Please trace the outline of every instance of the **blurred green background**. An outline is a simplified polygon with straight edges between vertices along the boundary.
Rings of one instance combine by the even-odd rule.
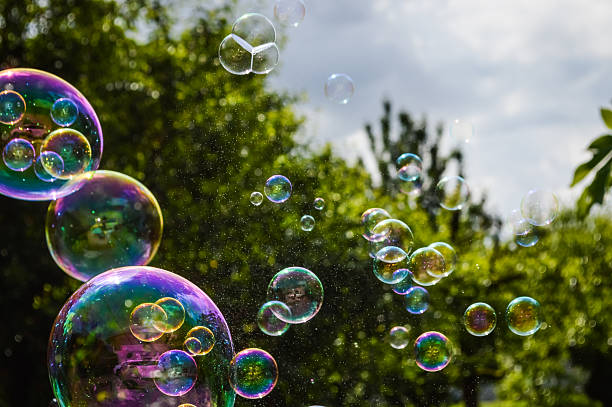
[[[609,156],[611,135],[591,146],[596,160],[578,168],[576,182],[593,170],[599,171],[575,208],[566,208],[552,227],[540,231],[541,241],[532,248],[521,248],[501,237],[502,220],[485,210],[486,197],[472,197],[471,205],[456,214],[438,209],[434,185],[450,164],[462,171],[462,151],[441,155],[438,148],[443,128],[392,109],[391,102],[383,101],[380,117],[357,118],[373,124],[366,127],[382,181],[375,185],[361,162],[351,165],[334,155],[330,147],[314,151],[294,138],[305,118],[296,116],[292,107],[300,98],[268,91],[265,76],[231,76],[218,64],[217,47],[233,22],[232,3],[200,11],[201,19],[177,37],[167,7],[155,0],[104,1],[100,0],[0,0],[0,67],[30,67],[52,72],[78,87],[96,109],[104,129],[105,149],[101,168],[119,171],[141,180],[158,198],[166,221],[162,245],[152,264],[185,276],[202,288],[217,304],[227,318],[237,350],[256,345],[275,355],[281,373],[276,389],[261,401],[236,400],[238,406],[401,406],[612,406],[612,329],[609,316],[612,310],[612,223],[609,212],[600,208],[587,216],[593,203],[601,203],[611,181]],[[43,238],[46,203],[21,202],[0,196],[0,316],[0,406],[46,406],[52,398],[45,361],[47,341],[54,316],[80,283],[66,276],[52,261]],[[450,242],[461,257],[456,272],[431,289],[431,308],[419,317],[405,312],[402,299],[375,278],[360,227],[360,213],[371,207],[382,207],[412,227],[418,247],[439,240]],[[254,322],[270,278],[280,269],[294,265],[304,266],[319,275],[326,290],[323,310],[307,324],[294,326],[281,338],[266,337]],[[415,366],[410,347],[397,351],[387,343],[390,328],[405,324],[414,338],[426,330],[443,331],[453,342],[458,353],[446,370],[427,374]],[[542,304],[545,325],[532,337],[519,337],[509,332],[501,316],[510,299],[529,294]],[[422,195],[414,201],[398,191],[391,160],[403,152],[415,152],[425,159],[426,177]],[[461,325],[464,308],[476,301],[488,302],[498,311],[498,327],[489,337],[471,337]],[[248,197],[253,190],[262,190],[266,178],[280,172],[293,182],[294,194],[287,204],[252,206]],[[309,212],[318,222],[310,234],[299,229],[299,218]],[[313,211],[312,200],[319,195],[328,203],[323,212]]]

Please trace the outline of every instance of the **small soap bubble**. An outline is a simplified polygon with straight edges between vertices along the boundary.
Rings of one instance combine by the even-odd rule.
[[[412,278],[414,282],[422,286],[430,286],[435,284],[442,278],[438,277],[433,276],[443,274],[446,267],[444,258],[440,252],[430,247],[424,247],[416,250],[410,257],[408,264],[408,268],[412,274]]]
[[[370,243],[370,254],[375,255],[383,248],[389,246],[399,247],[407,253],[405,254],[410,254],[414,245],[414,236],[410,227],[403,222],[397,219],[385,219],[377,224],[372,230],[374,236],[380,236],[382,237]]]
[[[66,128],[61,128],[50,133],[45,140],[41,148],[41,152],[53,152],[59,155],[63,159],[64,167],[61,173],[54,173],[54,166],[44,167],[50,174],[57,178],[65,179],[69,179],[76,175],[83,173],[89,168],[92,157],[91,147],[88,140],[77,130]]]
[[[5,90],[0,93],[0,123],[11,125],[15,124],[21,120],[24,117],[26,109],[26,103],[23,97],[19,93],[12,90]]]
[[[186,338],[195,338],[200,342],[201,346],[201,350],[195,355],[205,355],[209,353],[213,348],[215,344],[215,337],[213,332],[209,328],[202,326],[196,326],[187,333]]]
[[[253,52],[252,67],[251,69],[253,73],[258,74],[266,74],[270,72],[278,65],[280,53],[278,47],[275,43],[269,43],[253,48]]]
[[[279,336],[284,334],[289,328],[290,324],[278,318],[275,314],[280,314],[284,315],[284,319],[286,320],[291,318],[291,310],[287,305],[279,301],[268,301],[261,307],[257,315],[257,322],[261,331],[267,335],[274,336]]]
[[[444,260],[445,266],[443,270],[432,268],[428,269],[428,273],[433,277],[439,278],[440,277],[446,277],[450,275],[455,269],[457,261],[457,256],[456,252],[452,246],[444,242],[436,242],[429,245],[428,247],[432,248],[438,251],[443,256]]]
[[[540,305],[538,301],[530,297],[523,296],[516,298],[510,302],[506,310],[506,320],[508,324],[508,328],[514,333],[521,336],[526,336],[531,335],[538,331],[542,324],[541,317],[541,312]]]
[[[159,329],[166,333],[170,333],[176,331],[182,326],[185,319],[185,310],[183,306],[179,301],[174,298],[166,297],[154,302],[158,305],[163,309],[167,316],[167,319],[157,327]]]
[[[391,217],[388,212],[383,209],[379,208],[370,208],[363,213],[361,217],[361,223],[364,229],[363,236],[366,240],[371,241],[378,241],[384,239],[386,235],[391,231],[388,230],[382,230],[380,235],[376,235],[373,231],[374,227],[383,220],[392,218]]]
[[[407,265],[407,259],[408,257],[405,251],[398,247],[392,246],[387,246],[378,251],[374,260],[373,267],[374,275],[381,281],[387,284],[395,284],[403,280],[409,273]]]
[[[405,307],[408,312],[415,315],[422,314],[428,309],[429,305],[429,293],[424,287],[414,286],[407,291],[405,295]]]
[[[342,73],[334,73],[328,77],[324,88],[326,97],[331,101],[338,104],[347,104],[353,95],[355,89],[353,81],[350,76]]]
[[[238,18],[234,23],[232,29],[232,33],[241,38],[253,48],[261,46],[265,44],[276,42],[276,31],[271,21],[263,15],[258,13],[247,13]]]
[[[271,202],[278,203],[282,203],[286,201],[290,198],[292,191],[292,187],[291,183],[288,178],[282,175],[273,175],[265,182],[264,192],[266,196]]]
[[[222,66],[230,73],[237,75],[245,75],[251,72],[253,60],[252,47],[239,37],[234,34],[228,34],[222,41],[219,47],[219,60]]]
[[[197,355],[202,354],[203,348],[201,343],[197,338],[191,337],[187,337],[184,342],[183,345],[185,349],[189,354],[193,356]]]
[[[405,181],[400,179],[399,184],[400,192],[405,194],[412,198],[417,197],[421,194],[423,185],[422,179],[420,178],[410,181]]]
[[[274,358],[267,352],[261,349],[253,348],[249,348],[241,351],[236,354],[230,363],[229,370],[229,381],[231,386],[239,396],[249,399],[255,399],[264,397],[271,392],[274,388],[278,379],[278,367]]]
[[[398,177],[403,181],[414,181],[420,178],[422,173],[422,162],[421,158],[417,155],[410,153],[404,153],[398,157],[396,161]]]
[[[519,246],[526,247],[532,247],[539,241],[539,237],[535,228],[531,223],[523,217],[520,210],[514,209],[508,217],[507,222],[511,229],[515,239],[515,241]]]
[[[458,176],[443,177],[438,183],[436,187],[436,192],[440,202],[440,206],[445,209],[453,211],[462,209],[465,204],[468,200],[470,195],[469,188],[463,177]]]
[[[455,143],[460,144],[469,144],[473,141],[474,133],[474,129],[472,124],[468,121],[457,119],[451,123],[450,129],[450,133],[451,139],[455,141]]]
[[[276,0],[274,8],[274,16],[281,24],[296,27],[303,21],[306,12],[306,8],[302,0]]]
[[[260,192],[256,191],[255,191],[251,193],[250,198],[250,202],[255,206],[259,206],[262,204],[263,200],[263,196]]]
[[[57,178],[51,174],[62,174],[64,166],[63,164],[63,160],[60,155],[54,152],[49,151],[47,152],[42,152],[35,161],[34,168],[35,173],[38,178],[46,182],[54,182]],[[48,167],[51,170],[47,170]]]
[[[409,341],[409,330],[402,326],[396,326],[391,329],[389,334],[390,338],[390,344],[393,348],[398,349],[403,349],[408,345]]]
[[[471,305],[465,311],[463,319],[465,328],[471,335],[478,336],[485,336],[491,333],[496,326],[496,314],[494,309],[486,303],[479,302]]]
[[[67,98],[61,98],[55,101],[51,109],[51,116],[53,121],[58,125],[63,127],[67,127],[72,125],[76,120],[78,116],[78,108],[75,103],[71,100]]]
[[[157,328],[167,322],[167,316],[163,309],[158,305],[153,303],[143,303],[134,308],[130,316],[130,330],[137,339],[144,342],[154,342],[163,336],[164,331]]]
[[[555,194],[551,192],[542,190],[532,189],[522,198],[521,205],[521,214],[529,223],[535,226],[545,226],[551,224],[557,217],[559,209],[559,203]]]
[[[280,301],[287,305],[291,311],[290,316],[278,311],[275,307],[271,308],[277,317],[283,321],[292,324],[304,323],[313,318],[318,312],[322,306],[324,293],[322,284],[318,277],[309,270],[301,267],[289,267],[282,270],[275,275],[270,282],[267,291],[267,301]]]
[[[412,280],[412,273],[408,272],[402,280],[394,284],[393,283],[392,290],[397,294],[402,295],[406,295],[409,289],[413,287]],[[401,273],[404,274],[403,270],[399,270],[395,272]]]
[[[444,335],[438,332],[431,331],[424,333],[417,338],[414,345],[415,351],[415,359],[417,366],[426,371],[431,372],[442,370],[449,364],[452,358],[452,345],[449,339]]]
[[[5,165],[10,169],[14,171],[23,172],[31,166],[33,162],[35,154],[35,150],[32,144],[27,140],[20,138],[14,138],[7,143],[3,151],[2,157]]]
[[[162,354],[158,361],[156,374],[154,378],[154,382],[158,390],[166,395],[176,397],[186,394],[193,388],[197,379],[197,366],[195,360],[186,352],[179,350],[171,350]]]
[[[315,220],[312,216],[308,215],[305,215],[301,217],[300,221],[301,229],[304,231],[312,231],[314,228],[315,224]]]
[[[314,199],[314,204],[313,204],[315,209],[320,211],[324,209],[325,207],[325,202],[323,198],[318,197]]]

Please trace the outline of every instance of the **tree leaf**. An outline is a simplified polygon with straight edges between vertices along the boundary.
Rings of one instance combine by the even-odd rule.
[[[612,129],[612,111],[604,108],[601,108],[601,115],[604,122],[608,128]]]
[[[599,152],[595,154],[588,162],[582,164],[576,168],[573,179],[570,186],[571,188],[581,181],[602,161],[607,155],[610,151],[602,151],[604,152]]]
[[[589,150],[595,150],[593,151],[602,150],[606,150],[606,153],[612,150],[612,135],[607,134],[609,135],[604,135],[599,137],[592,142],[591,143],[588,147]]]
[[[593,181],[582,193],[577,203],[579,215],[583,217],[587,215],[594,204],[601,204],[604,198],[612,164],[612,159],[611,159],[601,168],[597,172]]]

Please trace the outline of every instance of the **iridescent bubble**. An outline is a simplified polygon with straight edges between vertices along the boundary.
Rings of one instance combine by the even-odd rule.
[[[62,174],[64,166],[63,161],[60,155],[54,152],[49,151],[43,152],[38,156],[34,165],[34,170],[37,177],[42,180],[46,182],[54,182],[58,179],[51,174]]]
[[[533,298],[524,296],[516,298],[510,302],[506,310],[506,319],[510,330],[514,333],[521,336],[526,336],[531,335],[538,331],[542,323],[541,318],[540,303]]]
[[[110,171],[97,171],[84,174],[70,182],[67,187],[78,191],[50,203],[46,221],[46,237],[48,247],[53,258],[62,270],[77,279],[84,281],[111,268],[132,265],[146,265],[154,256],[161,241],[163,222],[160,208],[155,198],[147,188],[136,180],[123,174]]]
[[[77,105],[71,100],[67,98],[61,98],[56,100],[51,109],[51,116],[54,122],[58,125],[63,127],[67,127],[72,125],[76,120],[78,116],[79,111]]]
[[[269,43],[253,48],[252,54],[253,52],[252,67],[252,72],[256,74],[266,74],[270,72],[278,65],[280,53],[278,47],[275,43]]]
[[[390,336],[390,344],[393,348],[398,349],[403,349],[408,345],[409,341],[409,330],[403,326],[396,326],[391,329],[389,334]]]
[[[153,303],[143,303],[134,308],[130,316],[130,325],[129,327],[134,337],[143,342],[152,342],[162,337],[165,331],[158,329],[159,325],[165,323],[167,319],[167,315],[161,307]]]
[[[412,273],[408,272],[404,273],[403,268],[395,272],[406,275],[402,280],[392,285],[392,289],[396,294],[403,295],[407,293],[409,289],[413,287],[412,282]]]
[[[317,314],[321,307],[323,302],[323,287],[318,277],[310,271],[301,267],[288,267],[277,273],[272,279],[269,284],[267,292],[267,301],[279,301],[285,303],[290,309],[292,313],[288,316],[272,307],[272,310],[278,318],[285,322],[292,324],[304,323],[311,319]]]
[[[185,349],[189,354],[193,356],[197,355],[202,354],[203,350],[203,347],[200,341],[196,338],[192,337],[187,337],[184,342],[183,345]]]
[[[278,301],[268,301],[261,307],[257,315],[257,322],[261,331],[267,335],[274,336],[279,336],[285,333],[289,328],[289,324],[276,316],[277,313],[283,315],[285,320],[291,319],[291,310],[285,303]]]
[[[446,267],[444,258],[440,252],[430,247],[424,247],[416,250],[410,257],[408,263],[408,267],[412,274],[412,278],[414,282],[422,286],[430,286],[436,284],[441,278],[432,276],[443,274]]]
[[[323,198],[317,197],[315,199],[313,204],[315,209],[320,211],[324,209],[325,207],[325,202]]]
[[[398,247],[404,250],[406,254],[410,254],[414,245],[414,236],[410,227],[403,222],[397,219],[387,219],[378,223],[372,230],[374,236],[382,236],[382,238],[372,242],[370,246],[370,255],[376,255],[383,247],[393,246]]]
[[[250,201],[254,206],[258,206],[262,204],[263,200],[263,196],[260,192],[256,191],[254,192],[252,192],[250,196]]]
[[[463,319],[466,330],[471,334],[475,336],[485,336],[491,333],[496,326],[496,314],[494,309],[486,303],[479,302],[471,305],[465,311]]]
[[[222,41],[219,48],[219,60],[222,66],[230,73],[237,75],[245,75],[251,72],[253,61],[252,47],[248,43],[238,36],[234,34],[228,34]]]
[[[417,155],[410,153],[404,153],[398,157],[396,161],[397,167],[398,176],[401,180],[406,181],[414,181],[420,178],[422,173],[422,162],[421,158]]]
[[[436,278],[449,276],[455,269],[457,261],[457,256],[456,252],[452,246],[444,242],[436,242],[429,245],[428,247],[432,248],[438,251],[443,256],[445,268],[442,270],[434,268],[428,269],[427,271],[431,276]],[[439,273],[442,271],[441,275]]]
[[[410,288],[405,295],[405,307],[408,312],[412,314],[422,314],[428,309],[429,305],[429,293],[424,287],[415,286]]]
[[[328,77],[324,88],[326,97],[331,101],[338,104],[347,104],[353,95],[355,89],[353,81],[347,74],[339,73],[334,73]]]
[[[211,329],[207,327],[203,326],[196,326],[189,331],[186,335],[186,338],[194,338],[199,341],[201,346],[201,350],[195,355],[206,355],[212,350],[215,345],[216,341],[215,336]]]
[[[50,174],[57,178],[66,179],[70,179],[75,175],[83,173],[89,166],[92,156],[91,147],[87,139],[79,132],[75,130],[67,128],[62,128],[50,133],[45,140],[41,148],[41,152],[53,152],[57,154],[63,159],[64,167],[61,173],[53,173],[54,167],[44,167]]]
[[[457,119],[451,123],[450,129],[450,133],[451,139],[455,140],[456,143],[461,144],[469,144],[473,141],[474,133],[473,125],[468,121]]]
[[[535,245],[539,241],[539,237],[533,225],[526,220],[518,209],[514,209],[508,217],[507,221],[512,230],[516,243],[521,246],[526,247],[530,247]]]
[[[35,154],[35,149],[29,141],[21,138],[14,138],[7,143],[3,151],[2,155],[4,163],[10,170],[14,171],[23,172],[31,166],[33,162]]]
[[[363,213],[361,217],[361,222],[364,229],[363,237],[369,241],[378,241],[383,239],[390,232],[386,230],[381,231],[382,235],[377,235],[373,233],[372,229],[382,221],[386,219],[390,219],[391,217],[388,212],[383,209],[379,208],[370,208]]]
[[[166,297],[156,301],[155,304],[162,308],[167,316],[167,319],[162,322],[156,327],[163,332],[168,333],[177,331],[183,324],[185,317],[185,310],[181,303],[174,298]]]
[[[284,25],[288,25],[296,27],[303,21],[305,15],[306,9],[304,4],[302,0],[276,0],[274,8],[274,14],[276,19]]]
[[[400,282],[409,274],[409,270],[407,268],[407,259],[408,257],[405,251],[400,248],[393,246],[387,246],[377,252],[373,264],[373,271],[375,276],[381,281],[387,284],[394,284]]]
[[[414,345],[415,349],[415,358],[417,366],[426,371],[431,372],[442,370],[449,364],[452,358],[452,344],[446,336],[438,332],[432,331],[424,333],[417,338]]]
[[[301,229],[304,231],[312,231],[314,228],[315,224],[315,220],[312,216],[308,215],[305,215],[301,217],[300,221]]]
[[[192,404],[190,404],[186,403],[188,404],[182,404],[177,407],[198,407]]]
[[[521,202],[521,214],[528,222],[535,226],[543,226],[551,224],[557,217],[559,209],[559,203],[555,194],[548,191],[533,189],[528,192],[523,198]]]
[[[458,176],[443,177],[438,183],[436,187],[436,192],[440,202],[440,206],[445,209],[454,211],[462,209],[465,204],[468,200],[470,194],[468,185],[462,177]]]
[[[271,202],[278,203],[282,203],[286,201],[290,198],[292,190],[292,185],[288,178],[282,175],[273,175],[267,180],[264,188],[264,192],[266,196]]]
[[[161,355],[158,362],[156,374],[154,377],[154,382],[158,390],[166,395],[175,397],[184,395],[190,391],[195,385],[197,378],[197,366],[195,360],[187,353],[181,350],[170,350]]]
[[[0,123],[8,125],[12,125],[19,122],[24,117],[26,110],[26,103],[23,97],[19,93],[12,90],[5,90],[0,93]]]
[[[515,238],[515,243],[523,247],[531,247],[538,243],[539,239],[539,237],[537,233],[533,228],[529,233],[522,235],[516,235]]]
[[[253,348],[249,348],[241,351],[236,354],[230,363],[229,378],[230,385],[238,395],[248,399],[255,399],[264,397],[272,391],[275,386],[278,379],[278,367],[274,358],[267,352],[261,349]]]

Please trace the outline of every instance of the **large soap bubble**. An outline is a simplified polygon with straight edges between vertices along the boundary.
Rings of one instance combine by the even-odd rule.
[[[49,207],[46,223],[46,237],[50,252],[56,262],[66,273],[79,280],[84,281],[111,268],[133,265],[145,265],[153,258],[160,244],[163,226],[161,210],[155,198],[147,188],[135,179],[120,173],[109,171],[97,171],[84,174],[68,183],[67,188],[78,189],[72,194],[53,201]]]
[[[506,310],[506,319],[508,324],[508,328],[514,333],[520,336],[528,336],[533,334],[539,330],[542,324],[540,303],[536,300],[530,297],[523,296],[516,298],[509,303]]]
[[[0,194],[24,200],[50,200],[69,194],[74,191],[64,186],[69,179],[84,172],[98,169],[103,147],[102,130],[98,119],[92,107],[82,94],[70,84],[52,74],[32,69],[9,69],[0,72],[0,151],[5,152],[5,159],[0,164]],[[46,154],[55,158],[51,161],[39,158]],[[16,144],[13,140],[23,140]],[[28,149],[19,148],[30,145]]]
[[[406,254],[410,254],[414,245],[414,236],[412,231],[409,226],[400,220],[396,219],[387,219],[378,223],[372,230],[374,236],[383,236],[375,241],[371,241],[370,248],[370,255],[375,257],[382,248],[390,246],[395,246],[400,248],[406,252]]]
[[[555,194],[549,191],[533,189],[526,194],[521,201],[521,215],[531,224],[537,226],[543,226],[551,224],[557,217],[559,209],[559,204],[558,199]]]
[[[267,292],[267,301],[279,301],[285,303],[289,308],[291,312],[289,315],[276,308],[271,309],[278,318],[283,321],[288,323],[295,324],[306,322],[315,316],[321,308],[323,301],[323,287],[318,277],[309,270],[301,267],[288,267],[277,273],[272,279],[269,284]]]
[[[424,333],[417,338],[414,345],[415,351],[415,359],[417,366],[426,371],[433,372],[444,369],[451,361],[453,354],[452,344],[446,336],[438,332],[432,331]]]
[[[48,348],[49,375],[55,396],[62,407],[91,406],[177,406],[182,404],[230,406],[234,404],[235,394],[227,380],[230,362],[234,353],[230,332],[223,316],[211,299],[195,285],[182,277],[161,269],[140,266],[115,269],[96,276],[81,286],[64,305],[56,319],[52,330]],[[162,298],[172,298],[181,303],[185,311],[185,319],[178,331],[165,333],[154,342],[142,342],[130,331],[130,314],[140,304],[154,304]],[[182,352],[185,335],[195,326],[205,326],[213,332],[217,343],[207,356],[190,356]]]
[[[248,348],[237,353],[231,361],[229,375],[229,381],[233,389],[242,397],[249,399],[255,399],[264,397],[274,389],[278,379],[278,367],[274,358],[267,352],[261,349],[255,348]]]

